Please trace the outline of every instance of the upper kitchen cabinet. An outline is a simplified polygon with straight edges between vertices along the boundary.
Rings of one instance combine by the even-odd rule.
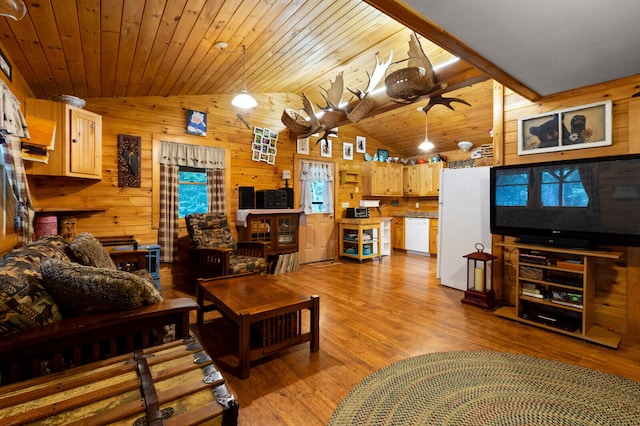
[[[100,115],[60,102],[29,98],[26,102],[26,120],[29,127],[29,117],[38,117],[56,122],[54,149],[49,154],[48,163],[25,161],[26,173],[33,175],[60,176],[93,179],[102,179],[102,119]]]
[[[403,172],[403,196],[439,196],[440,172],[446,163],[442,162],[436,162],[434,163],[428,163],[405,166]]]
[[[364,163],[363,184],[363,195],[368,196],[403,196],[403,168],[402,164],[395,164],[383,162],[375,162],[373,161]]]

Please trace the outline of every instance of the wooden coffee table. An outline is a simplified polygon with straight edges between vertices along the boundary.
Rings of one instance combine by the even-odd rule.
[[[271,278],[255,274],[234,277],[210,279],[200,279],[198,283],[198,303],[200,307],[198,314],[198,325],[202,325],[204,311],[216,310],[237,325],[239,330],[239,346],[237,355],[239,360],[239,376],[244,379],[250,376],[250,362],[270,355],[282,349],[310,341],[310,350],[316,353],[319,349],[319,295],[307,296],[278,283]],[[257,347],[251,347],[250,332],[252,328],[261,334],[261,344]],[[308,330],[303,323],[303,313],[305,309],[310,311]],[[206,300],[213,303],[206,306]]]

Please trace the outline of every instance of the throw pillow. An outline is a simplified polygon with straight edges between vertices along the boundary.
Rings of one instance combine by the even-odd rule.
[[[76,237],[70,244],[70,250],[78,263],[87,266],[102,268],[116,269],[116,266],[108,253],[102,245],[91,233],[83,232]]]
[[[64,314],[71,315],[78,315],[127,310],[135,308],[148,304],[158,303],[163,299],[155,286],[146,280],[128,272],[105,268],[86,266],[71,262],[63,262],[55,260],[45,260],[41,266],[44,286],[53,297]]]
[[[41,275],[39,271],[39,267],[34,265],[33,259],[27,256],[17,256],[0,260],[0,337],[20,331],[59,321],[63,318],[53,297],[45,289],[41,282]]]

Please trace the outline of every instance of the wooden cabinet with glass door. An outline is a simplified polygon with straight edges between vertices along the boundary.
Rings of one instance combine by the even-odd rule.
[[[239,226],[238,230],[240,241],[254,241],[267,243],[267,255],[273,255],[287,253],[293,253],[298,251],[299,231],[299,217],[300,213],[268,213],[264,214],[256,213],[249,213],[246,219],[246,226]]]

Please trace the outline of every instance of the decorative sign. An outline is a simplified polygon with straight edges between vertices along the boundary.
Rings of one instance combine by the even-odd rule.
[[[252,144],[252,161],[264,161],[271,165],[275,164],[277,149],[278,134],[267,128],[254,127],[254,136]]]
[[[140,159],[141,153],[141,137],[137,136],[118,134],[118,187],[141,187],[141,163]]]

